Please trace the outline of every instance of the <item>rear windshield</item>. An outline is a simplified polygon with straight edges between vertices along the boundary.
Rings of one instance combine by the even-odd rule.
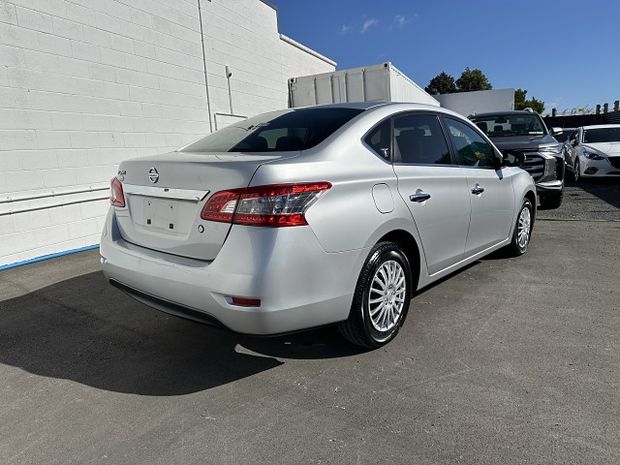
[[[183,152],[263,152],[296,151],[308,149],[317,145],[354,117],[360,114],[364,110],[347,108],[310,108],[267,113],[259,115],[215,132],[192,144],[183,148]]]
[[[471,120],[491,138],[517,136],[530,136],[545,135],[546,131],[541,119],[537,114],[529,113],[523,113],[521,114],[510,114],[484,115],[471,117]]]
[[[620,127],[613,127],[609,128],[604,128],[588,129],[584,130],[583,140],[585,143],[616,142],[616,141],[620,141]]]

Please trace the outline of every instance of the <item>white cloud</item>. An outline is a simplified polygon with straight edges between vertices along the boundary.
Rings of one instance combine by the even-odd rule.
[[[394,18],[391,24],[389,26],[387,30],[392,31],[396,29],[401,29],[407,24],[410,22],[410,18],[404,15],[399,14],[394,17]],[[418,13],[414,13],[414,17],[418,17]]]
[[[393,22],[393,25],[398,28],[402,28],[403,26],[409,22],[409,20],[406,16],[402,15],[396,15]]]
[[[377,25],[379,21],[375,18],[371,18],[366,20],[365,20],[362,26],[361,33],[365,33],[366,32],[371,28]]]
[[[340,29],[340,33],[343,34],[349,33],[353,28],[352,26],[345,24],[343,24]]]

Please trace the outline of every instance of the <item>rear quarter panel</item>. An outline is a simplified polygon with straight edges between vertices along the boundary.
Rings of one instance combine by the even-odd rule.
[[[425,263],[417,229],[411,214],[397,190],[396,178],[392,165],[381,158],[362,142],[362,138],[371,127],[390,113],[386,111],[360,118],[338,134],[316,148],[306,151],[298,158],[268,163],[260,167],[252,180],[251,185],[295,182],[328,181],[333,185],[306,213],[306,217],[322,248],[329,253],[338,253],[356,250],[360,251],[359,263],[356,270],[351,270],[357,277],[370,249],[385,235],[396,230],[404,230],[412,236],[421,255],[419,272],[421,276],[426,273]],[[373,186],[380,183],[387,185],[393,199],[393,209],[389,212],[380,213],[373,198]]]

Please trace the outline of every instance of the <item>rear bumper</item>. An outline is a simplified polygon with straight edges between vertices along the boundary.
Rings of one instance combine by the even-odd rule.
[[[104,275],[112,282],[138,300],[162,311],[192,319],[219,324],[236,332],[259,335],[268,335],[300,330],[344,320],[348,315],[359,270],[368,251],[362,250],[338,253],[325,253],[309,227],[281,228],[282,229],[234,226],[216,259],[210,262],[185,258],[150,250],[124,241],[120,236],[113,211],[109,211],[100,245]],[[260,307],[244,307],[233,305],[229,299],[233,296],[261,299]]]

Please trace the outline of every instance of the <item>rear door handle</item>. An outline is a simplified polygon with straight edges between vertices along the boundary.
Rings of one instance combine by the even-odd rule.
[[[484,188],[482,187],[478,184],[476,184],[471,190],[472,194],[478,195],[484,192]]]
[[[409,197],[410,201],[415,202],[419,202],[417,203],[423,202],[431,198],[430,194],[419,189],[414,193],[409,195]]]

